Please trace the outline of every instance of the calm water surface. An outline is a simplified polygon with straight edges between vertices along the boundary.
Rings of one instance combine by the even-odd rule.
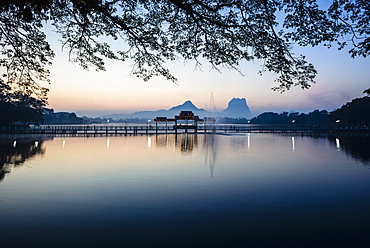
[[[370,240],[370,137],[309,137],[262,134],[242,135],[183,134],[179,135],[101,137],[30,137],[26,138],[0,137],[0,247],[368,247]]]

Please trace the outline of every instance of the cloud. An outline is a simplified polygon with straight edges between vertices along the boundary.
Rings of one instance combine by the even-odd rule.
[[[314,106],[317,106],[317,108],[332,108],[327,110],[329,110],[329,111],[340,107],[345,103],[349,101],[354,98],[354,96],[348,92],[343,91],[345,90],[335,88],[331,88],[325,87],[326,89],[322,89],[325,88],[320,86],[321,90],[317,88],[313,91],[309,92],[307,95],[308,99],[313,102]]]

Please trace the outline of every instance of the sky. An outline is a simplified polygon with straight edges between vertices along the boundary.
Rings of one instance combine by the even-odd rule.
[[[182,61],[168,62],[166,65],[179,80],[178,85],[161,77],[155,77],[146,82],[134,75],[130,75],[132,62],[106,61],[106,71],[97,72],[92,68],[88,71],[68,61],[68,50],[63,50],[56,34],[48,31],[48,38],[56,54],[50,69],[51,84],[45,86],[50,89],[49,96],[49,108],[53,108],[57,112],[63,111],[74,112],[79,116],[97,117],[107,114],[115,114],[132,113],[138,111],[153,111],[161,109],[167,109],[181,104],[188,100],[192,101],[194,105],[207,110],[211,110],[211,95],[213,95],[216,110],[220,111],[226,108],[229,101],[233,98],[245,98],[253,116],[270,111],[274,112],[293,111],[307,113],[316,109],[332,111],[355,98],[364,96],[363,91],[370,87],[370,59],[359,58],[352,59],[347,51],[339,51],[334,47],[330,49],[323,47],[308,48],[294,47],[293,52],[297,54],[303,53],[309,62],[313,63],[318,72],[315,83],[310,89],[306,90],[296,87],[284,93],[274,91],[270,89],[278,84],[273,81],[277,77],[272,73],[266,73],[261,76],[258,74],[262,61],[249,62],[242,61],[240,67],[244,77],[237,72],[226,69],[221,69],[221,73],[210,69],[209,65],[205,61],[202,70],[195,70],[195,64],[191,61],[186,62]]]

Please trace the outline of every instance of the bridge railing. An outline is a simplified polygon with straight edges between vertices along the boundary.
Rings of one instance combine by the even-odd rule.
[[[260,133],[267,132],[273,133],[278,132],[282,133],[286,132],[309,133],[319,133],[342,132],[370,132],[369,126],[349,126],[321,125],[323,126],[315,125],[215,125],[181,126],[181,127],[172,125],[164,126],[139,125],[131,126],[107,125],[45,125],[43,126],[22,126],[0,127],[0,133],[33,133],[48,134],[79,133],[83,134],[92,133],[135,133],[133,134],[142,133],[152,133],[154,132],[159,133],[163,132],[163,133],[171,131],[177,132],[178,131],[192,129],[199,132],[262,132]]]

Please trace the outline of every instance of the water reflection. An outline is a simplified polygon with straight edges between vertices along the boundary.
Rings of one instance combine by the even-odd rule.
[[[152,136],[148,136],[148,142],[147,146],[149,150],[151,147],[151,142],[152,144],[151,137]]]
[[[155,138],[155,145],[158,147],[167,147],[169,143],[169,138],[167,134],[163,135],[156,135]]]
[[[188,156],[197,151],[203,153],[205,166],[209,167],[211,177],[213,177],[217,161],[218,156],[224,148],[220,148],[219,141],[223,135],[208,133],[210,134],[198,134],[158,135],[145,137],[147,149],[156,148],[169,148],[173,147],[174,151],[178,151],[184,156]],[[31,158],[44,153],[46,149],[43,145],[46,140],[54,139],[51,137],[38,137],[20,138],[0,137],[0,181],[3,180],[6,174],[11,172],[12,168],[21,165]],[[366,164],[370,164],[370,152],[369,154],[370,141],[369,136],[363,135],[342,135],[344,136],[313,137],[314,139],[327,140],[335,147],[338,152],[343,152],[347,155]],[[228,138],[229,146],[233,152],[237,152],[242,153],[251,150],[264,150],[263,144],[255,143],[253,148],[251,144],[255,136],[252,134],[236,135]],[[299,136],[291,136],[291,150],[297,151],[297,142],[300,142]],[[111,137],[106,137],[105,147],[112,148]],[[61,147],[64,151],[68,142],[68,138],[61,138],[62,143]],[[127,141],[127,137],[122,137],[126,145]],[[120,145],[115,143],[115,146]],[[225,144],[220,145],[225,147]]]
[[[337,137],[335,140],[337,150],[340,151],[340,141]]]
[[[217,154],[217,134],[188,134],[184,134],[172,135],[155,135],[155,147],[162,148],[169,147],[173,146],[175,150],[180,151],[182,155],[186,156],[191,154],[197,150],[202,149],[201,151],[204,155],[205,159],[205,165],[210,168],[210,173],[212,178],[214,171],[216,162]],[[149,136],[148,138],[148,148],[149,146]],[[250,143],[250,136],[249,138],[249,145]]]
[[[160,148],[161,147],[165,147],[174,146],[175,150],[179,150],[183,155],[188,155],[190,154],[198,148],[199,139],[197,134],[190,134],[184,133],[186,134],[170,135],[156,135],[155,138],[155,146]],[[149,135],[148,140],[148,149],[150,145],[151,146],[151,138]],[[150,140],[150,144],[149,143]]]
[[[217,138],[215,134],[210,134],[208,135],[204,135],[204,140],[203,144],[205,156],[205,165],[210,167],[210,174],[212,178],[213,176],[216,164],[217,154]]]
[[[108,149],[110,146],[110,140],[111,139],[107,138],[107,142],[106,145]]]
[[[348,155],[355,159],[367,164],[370,163],[370,137],[367,135],[345,135],[341,136],[329,136],[328,139],[334,143],[338,151],[343,151]]]
[[[250,148],[250,135],[249,137],[244,135],[233,135],[231,136],[227,139],[231,141],[228,144],[233,150],[238,151],[244,151],[247,149],[245,148]],[[216,135],[216,139],[218,138]]]
[[[185,133],[187,134],[176,135],[175,140],[176,138],[176,142],[175,145],[177,149],[178,147],[183,155],[184,153],[184,155],[192,153],[194,149],[198,148],[198,135],[189,134]]]
[[[370,200],[370,176],[367,169],[343,153],[352,144],[343,137],[315,137],[261,134],[222,134],[181,134],[175,135],[85,137],[57,137],[50,141],[30,139],[26,141],[9,139],[0,143],[2,164],[6,161],[24,161],[37,154],[44,154],[42,158],[25,163],[23,167],[13,171],[14,175],[2,181],[0,189],[0,211],[2,242],[3,247],[198,247],[243,247],[247,244],[252,247],[338,247],[343,243],[349,247],[356,242],[369,244],[368,232]],[[356,137],[355,142],[366,148],[370,146],[364,139]],[[22,147],[26,154],[20,159],[13,153]],[[4,154],[14,154],[13,159],[5,159]],[[337,151],[339,143],[341,151]]]
[[[18,139],[4,138],[0,138],[0,183],[4,179],[5,175],[11,172],[12,168],[21,166],[28,160],[38,155],[41,155],[45,153],[45,147],[43,147],[43,143],[45,139],[40,139],[39,137],[36,141],[34,138],[24,138]]]

